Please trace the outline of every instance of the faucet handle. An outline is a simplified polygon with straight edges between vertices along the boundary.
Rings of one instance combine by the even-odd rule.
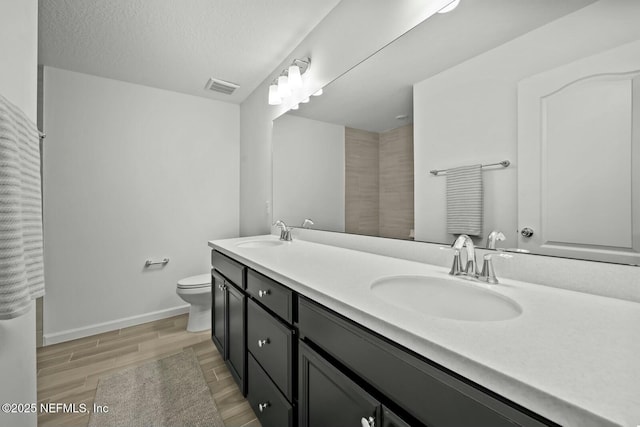
[[[287,230],[288,227],[287,226],[285,222],[281,220],[277,220],[273,225],[282,229],[283,230]]]
[[[449,274],[455,276],[461,275],[463,273],[462,268],[462,264],[460,255],[460,251],[456,249],[454,253],[453,263],[450,271]]]
[[[302,224],[302,228],[312,228],[310,227],[314,225],[313,219],[312,221],[310,218],[305,218]]]
[[[483,281],[494,284],[498,284],[499,282],[496,276],[492,261],[492,254],[486,254],[483,259],[483,263],[482,270],[479,275],[478,278]]]
[[[504,234],[502,232],[498,231],[492,231],[487,237],[487,248],[490,249],[496,249],[496,242],[499,241],[504,241],[506,238]]]

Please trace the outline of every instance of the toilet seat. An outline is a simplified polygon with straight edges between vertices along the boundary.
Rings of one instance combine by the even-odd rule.
[[[211,275],[207,273],[208,274],[203,274],[189,277],[179,280],[177,284],[177,289],[189,289],[204,288],[211,287]]]

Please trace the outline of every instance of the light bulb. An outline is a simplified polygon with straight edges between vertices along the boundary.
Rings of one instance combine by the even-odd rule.
[[[311,95],[314,96],[319,96],[323,94],[323,90],[322,88],[320,89]]]
[[[310,102],[310,98],[308,96],[306,97],[300,101],[302,102],[300,103],[306,103]]]
[[[445,13],[449,12],[453,10],[457,7],[460,2],[460,0],[455,0],[453,1],[438,11],[438,13]]]
[[[279,76],[278,79],[278,95],[283,99],[288,97],[291,96],[291,90],[288,83],[288,79],[287,76]]]
[[[288,82],[291,89],[297,89],[302,87],[302,80],[300,72],[300,68],[296,65],[294,64],[289,67],[288,72]]]
[[[278,88],[277,84],[274,83],[269,86],[269,95],[268,99],[269,99],[268,103],[271,105],[279,105],[282,103],[282,99],[279,95],[278,92]]]
[[[296,104],[292,106],[291,109],[292,110],[298,110],[299,108],[299,104]]]

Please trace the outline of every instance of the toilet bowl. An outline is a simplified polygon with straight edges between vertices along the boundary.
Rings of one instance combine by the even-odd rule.
[[[206,330],[211,328],[211,309],[212,305],[211,290],[211,277],[210,273],[193,276],[179,280],[177,284],[176,293],[186,302],[190,304],[189,319],[188,317],[187,331],[192,332],[197,332]]]

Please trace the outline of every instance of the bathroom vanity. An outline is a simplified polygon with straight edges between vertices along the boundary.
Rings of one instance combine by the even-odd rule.
[[[245,282],[246,267],[235,261],[219,253],[214,252],[212,256],[212,265],[216,267],[218,271],[212,268],[212,340],[225,360],[233,377],[240,387],[242,392],[246,395],[246,341],[245,337],[246,323],[246,296],[243,290]]]
[[[299,240],[281,242],[274,236],[211,241],[214,283],[228,284],[239,295],[232,300],[214,285],[213,338],[263,426],[375,425],[380,426],[453,426],[632,425],[640,414],[638,399],[640,388],[634,363],[640,347],[628,326],[640,322],[640,310],[635,303],[507,280],[498,285],[477,284],[449,277],[445,268]],[[519,311],[503,319],[461,318],[456,311],[424,314],[406,304],[407,298],[392,298],[375,292],[380,278],[425,278],[452,286],[479,287],[517,305]]]

